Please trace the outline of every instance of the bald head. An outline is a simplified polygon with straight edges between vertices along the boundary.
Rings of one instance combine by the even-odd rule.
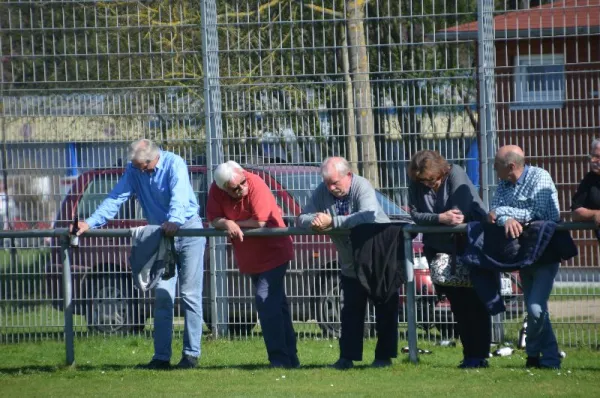
[[[512,145],[501,146],[497,152],[495,158],[494,167],[498,176],[502,180],[507,180],[515,183],[524,171],[525,163],[525,156],[523,150],[518,146]]]
[[[525,162],[525,156],[523,150],[519,146],[515,145],[507,145],[502,147],[497,151],[496,158],[497,160],[501,160],[506,167],[513,162],[517,167],[524,168]]]

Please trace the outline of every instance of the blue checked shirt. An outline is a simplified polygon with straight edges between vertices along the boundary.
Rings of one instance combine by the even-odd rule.
[[[515,184],[508,181],[501,181],[493,198],[490,209],[496,213],[496,224],[503,226],[510,217],[522,223],[529,222],[535,220],[560,221],[560,214],[557,190],[549,173],[541,168],[530,166],[526,166],[524,172]]]

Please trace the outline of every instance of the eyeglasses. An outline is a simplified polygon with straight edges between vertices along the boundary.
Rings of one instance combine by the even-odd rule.
[[[591,161],[599,161],[600,159],[600,155],[593,154],[589,154],[591,155],[588,155],[588,159]]]
[[[138,169],[142,171],[146,171],[148,168],[148,167],[151,162],[151,160],[147,160],[144,162],[134,162],[133,165]]]
[[[229,189],[233,192],[240,192],[244,189],[243,188],[247,183],[247,179],[244,179],[236,186],[232,188],[230,187]]]
[[[427,184],[427,183],[432,184],[436,182],[437,182],[438,178],[434,177],[430,177],[428,178],[419,178],[418,181],[422,183]]]

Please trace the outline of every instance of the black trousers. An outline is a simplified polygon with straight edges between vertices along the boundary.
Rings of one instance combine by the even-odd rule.
[[[441,289],[450,302],[452,311],[457,324],[457,328],[463,347],[463,355],[465,359],[472,358],[486,359],[489,355],[491,340],[491,317],[473,288],[445,286]]]
[[[339,341],[340,349],[340,357],[355,361],[362,361],[365,316],[368,299],[367,293],[357,279],[341,276],[344,304],[341,314],[341,336]],[[398,349],[398,311],[399,297],[397,291],[387,302],[380,304],[375,304],[376,328],[378,339],[375,352],[375,359],[385,360],[397,357]]]

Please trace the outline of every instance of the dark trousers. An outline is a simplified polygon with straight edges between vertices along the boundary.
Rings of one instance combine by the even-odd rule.
[[[452,311],[457,324],[457,328],[463,347],[463,355],[465,359],[469,358],[485,359],[489,356],[491,340],[491,316],[473,288],[444,286],[442,290],[450,302]]]
[[[299,366],[299,361],[297,356],[296,339],[289,307],[284,288],[284,279],[288,266],[288,262],[271,270],[258,274],[251,275],[255,290],[255,301],[269,360],[273,366],[294,367]]]
[[[341,276],[341,280],[343,292],[343,306],[341,314],[341,336],[339,341],[340,349],[340,357],[358,361],[362,361],[365,315],[368,299],[367,293],[357,279]],[[375,353],[375,359],[385,360],[397,357],[398,349],[398,309],[399,299],[397,291],[387,302],[375,305],[376,323],[376,329],[378,337]]]

